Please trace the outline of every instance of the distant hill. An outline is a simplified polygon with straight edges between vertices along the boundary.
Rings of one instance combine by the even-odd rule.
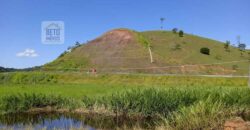
[[[138,32],[126,29],[114,29],[91,41],[86,44],[79,45],[64,53],[58,58],[50,63],[47,64],[42,67],[43,70],[60,70],[65,71],[69,70],[82,71],[87,71],[92,68],[94,68],[99,72],[127,72],[150,73],[197,74],[247,74],[249,62],[248,61],[250,56],[249,51],[241,51],[237,48],[230,46],[228,51],[224,47],[224,43],[210,39],[188,34],[184,34],[181,38],[179,35],[169,31],[154,31]],[[210,55],[202,54],[199,50],[204,47],[210,48]],[[152,56],[154,62],[151,64],[150,49]]]
[[[0,66],[0,72],[11,72],[16,70],[17,69],[11,68],[5,68]]]
[[[37,66],[29,68],[19,69],[13,68],[9,68],[1,67],[0,65],[0,72],[11,72],[24,71],[30,71],[39,70],[40,68],[40,66]]]

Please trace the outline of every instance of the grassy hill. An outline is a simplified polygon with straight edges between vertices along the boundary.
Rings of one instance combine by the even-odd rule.
[[[217,41],[193,35],[186,34],[182,37],[172,32],[166,31],[154,31],[138,32],[126,29],[116,29],[110,31],[95,39],[85,44],[80,45],[72,49],[68,52],[66,52],[57,59],[50,63],[46,64],[43,68],[45,70],[63,70],[87,71],[92,68],[96,68],[98,72],[128,72],[151,73],[195,74],[247,74],[249,63],[247,61],[250,56],[248,51],[241,52],[239,49],[231,46],[229,48],[230,51],[226,51],[224,47],[224,43]],[[210,55],[206,55],[199,52],[202,47],[206,47],[210,49]],[[149,47],[151,49],[154,62],[150,63],[150,58]],[[246,61],[244,62],[235,62],[229,63],[232,61]]]

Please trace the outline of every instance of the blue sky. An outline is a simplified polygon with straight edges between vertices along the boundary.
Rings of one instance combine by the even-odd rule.
[[[185,32],[210,38],[221,41],[229,40],[233,43],[236,43],[236,36],[241,35],[241,41],[250,47],[250,0],[156,0],[152,1],[142,0],[59,0],[0,0],[0,43],[1,47],[0,56],[0,66],[21,68],[41,65],[51,61],[58,57],[68,46],[73,45],[76,41],[85,42],[94,38],[111,29],[118,28],[130,28],[138,31],[153,30],[158,30],[160,27],[160,17],[166,17],[165,29],[170,30],[175,27],[185,30]],[[41,43],[41,21],[63,21],[65,25],[65,40],[64,44],[56,45],[46,45]],[[25,52],[33,53],[27,56],[20,56]]]

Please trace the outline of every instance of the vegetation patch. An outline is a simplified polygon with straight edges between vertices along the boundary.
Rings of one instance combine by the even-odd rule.
[[[229,119],[231,114],[225,107],[222,102],[212,102],[212,101],[208,99],[204,101],[200,101],[191,106],[187,107],[180,108],[179,110],[173,113],[169,120],[166,121],[168,126],[173,129],[186,129],[190,130],[211,129],[223,129],[223,125],[227,118],[228,119]]]
[[[72,109],[80,106],[81,103],[69,98],[65,98],[60,96],[50,95],[46,95],[42,94],[30,93],[28,94],[26,93],[22,94],[17,94],[13,95],[5,96],[0,99],[0,109],[1,113],[11,113],[24,112],[29,110],[33,108],[39,108],[50,107],[54,107],[55,109],[64,108],[68,108]]]
[[[249,101],[250,99],[250,90],[246,88],[218,87],[213,88],[193,87],[195,88],[185,87],[176,88],[151,88],[131,89],[120,92],[114,92],[110,95],[96,96],[84,96],[80,99],[73,99],[65,96],[48,95],[36,93],[8,95],[8,96],[1,97],[0,106],[1,113],[11,113],[28,111],[28,110],[36,108],[41,108],[49,106],[55,109],[71,109],[73,112],[79,110],[85,110],[90,113],[102,111],[102,114],[107,114],[110,116],[114,116],[119,115],[119,118],[136,117],[143,119],[147,119],[149,118],[155,120],[151,127],[156,127],[160,124],[165,124],[161,127],[176,129],[182,129],[186,128],[191,129],[212,128],[216,129],[221,127],[225,120],[235,115],[234,112],[240,113],[245,110],[249,109],[250,105]]]
[[[204,47],[200,49],[200,51],[201,53],[206,55],[210,55],[210,49],[206,47]]]
[[[136,37],[139,43],[141,43],[144,47],[149,48],[147,47],[151,46],[150,41],[144,36],[138,32],[136,33]]]
[[[64,112],[80,112],[102,114],[114,117],[115,120],[118,114],[119,119],[151,119],[154,121],[148,125],[152,127],[161,127],[164,129],[182,129],[186,128],[190,129],[211,128],[217,129],[221,128],[224,121],[232,117],[238,116],[245,111],[249,110],[250,106],[250,89],[247,88],[247,78],[222,78],[178,76],[160,76],[138,75],[88,75],[80,73],[53,73],[35,72],[29,73],[22,72],[18,73],[4,73],[0,74],[0,107],[0,114],[10,113],[31,112],[37,108],[53,108],[54,111],[68,110]],[[99,125],[98,128],[105,128],[106,126]]]
[[[0,83],[7,83],[22,84],[26,84],[47,83],[56,83],[57,81],[58,75],[54,74],[39,72],[14,72],[12,73],[4,73],[0,74]]]

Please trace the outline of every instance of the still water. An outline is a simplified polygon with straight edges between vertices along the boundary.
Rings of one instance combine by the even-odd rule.
[[[81,118],[74,117],[74,115],[70,114],[47,113],[31,114],[23,113],[19,113],[21,114],[11,114],[0,116],[0,129],[8,129],[19,130],[32,129],[36,130],[45,129],[51,130],[49,129],[61,129],[65,130],[72,129],[81,129],[94,130],[96,129],[86,124],[85,123]]]
[[[50,130],[51,129],[58,129],[62,130],[77,129],[91,130],[100,129],[113,129],[119,127],[123,127],[124,125],[127,127],[139,126],[146,127],[151,127],[153,122],[152,119],[147,119],[137,118],[129,119],[125,117],[111,117],[93,114],[93,115],[76,114],[70,113],[65,114],[59,113],[20,113],[18,114],[13,114],[1,115],[0,118],[0,129],[24,130],[27,129],[37,130],[44,129]]]

